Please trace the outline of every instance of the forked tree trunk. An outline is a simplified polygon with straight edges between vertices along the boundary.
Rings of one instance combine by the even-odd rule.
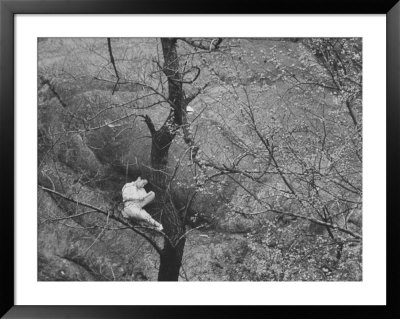
[[[170,115],[162,127],[157,131],[149,126],[152,133],[151,163],[153,170],[153,181],[159,189],[159,197],[163,205],[163,209],[161,222],[164,228],[164,231],[171,240],[165,240],[163,250],[160,259],[160,265],[158,279],[160,281],[178,281],[184,248],[185,240],[182,236],[185,232],[185,225],[182,217],[174,206],[168,193],[167,188],[169,180],[168,175],[168,158],[170,146],[176,135],[176,131],[182,123],[182,111],[184,100],[184,94],[181,80],[182,76],[179,72],[179,59],[176,46],[176,39],[161,39],[164,59],[164,72],[168,79],[168,99],[172,109]]]

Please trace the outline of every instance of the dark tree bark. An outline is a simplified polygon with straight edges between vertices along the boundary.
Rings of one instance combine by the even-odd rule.
[[[185,99],[179,65],[179,57],[177,52],[176,39],[165,39],[161,39],[164,60],[163,71],[167,78],[168,82],[168,101],[171,107],[171,112],[165,122],[157,132],[148,117],[146,121],[152,136],[151,163],[153,170],[152,178],[154,183],[158,189],[158,196],[161,200],[163,207],[162,218],[161,222],[164,228],[164,231],[171,241],[165,240],[163,249],[160,258],[160,266],[158,278],[159,281],[177,281],[179,277],[179,273],[181,265],[185,242],[183,236],[185,232],[185,227],[184,220],[174,205],[168,192],[167,188],[169,180],[168,177],[168,158],[170,146],[176,135],[176,132],[182,124],[182,116],[185,107],[184,103]]]
[[[152,134],[151,163],[153,171],[152,176],[152,181],[162,193],[166,190],[168,181],[168,162],[169,150],[173,140],[175,136],[175,133],[171,131],[170,125],[166,123],[170,121],[169,118],[165,124],[157,131]]]
[[[178,129],[182,124],[182,116],[184,105],[184,93],[182,83],[182,76],[179,71],[179,58],[176,45],[176,39],[161,39],[164,60],[163,73],[167,76],[168,84],[168,101],[171,107],[171,111],[167,119],[161,128],[156,132],[153,125],[151,129],[152,124],[148,124],[151,119],[147,118],[147,123],[152,134],[151,164],[154,171],[153,176],[153,181],[160,189],[165,190],[167,185],[167,170],[169,149]]]
[[[170,146],[176,134],[171,131],[171,124],[164,124],[161,128],[152,135],[151,163],[153,170],[152,176],[153,182],[157,187],[158,196],[162,204],[161,222],[164,228],[164,230],[170,241],[164,240],[164,247],[160,256],[160,266],[158,278],[159,281],[177,281],[179,277],[179,272],[181,264],[185,242],[185,239],[180,237],[185,233],[185,227],[184,220],[174,205],[167,187],[169,181],[168,174],[168,157]],[[170,121],[168,119],[166,123]]]
[[[151,133],[152,138],[151,161],[151,165],[153,169],[152,178],[152,182],[157,186],[158,192],[158,197],[161,201],[163,208],[161,221],[165,232],[169,239],[164,241],[164,246],[160,258],[160,266],[158,278],[159,281],[177,281],[179,277],[179,273],[181,266],[185,243],[185,219],[179,210],[175,207],[168,189],[169,178],[168,177],[168,160],[169,150],[178,130],[182,129],[185,142],[191,149],[191,156],[195,159],[198,149],[194,144],[193,138],[187,126],[187,120],[186,107],[201,91],[186,97],[183,87],[184,83],[190,84],[197,80],[200,73],[200,69],[196,67],[192,68],[197,71],[193,79],[185,80],[180,65],[180,59],[177,49],[177,38],[162,38],[161,40],[164,62],[162,67],[162,71],[167,78],[168,90],[168,95],[167,99],[171,109],[169,116],[160,129],[156,131],[149,117],[145,117],[145,121]],[[209,51],[217,49],[223,39],[213,40],[206,46],[201,43],[181,39],[194,47]]]
[[[164,204],[164,212],[162,222],[165,228],[165,232],[170,239],[170,243],[167,239],[164,242],[164,246],[160,258],[160,265],[158,277],[158,281],[177,281],[179,277],[179,273],[182,261],[185,243],[185,237],[183,236],[185,232],[185,226],[184,221],[178,210],[174,206],[170,198],[169,201]]]
[[[160,267],[158,277],[158,281],[178,281],[182,258],[185,244],[184,238],[176,247],[172,247],[168,242],[165,242],[163,253],[160,257]]]

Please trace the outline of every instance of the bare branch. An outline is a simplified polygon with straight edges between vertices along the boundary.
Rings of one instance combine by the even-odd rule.
[[[184,233],[181,237],[179,237],[175,245],[174,246],[174,247],[178,245],[182,239],[183,239],[190,233],[195,230],[205,227],[205,225],[200,225],[194,228],[192,228]]]
[[[117,80],[115,84],[113,89],[112,94],[113,95],[120,80],[120,77],[117,69],[116,66],[114,58],[112,51],[111,40],[110,38],[107,38],[108,45],[108,49],[110,57],[111,62],[113,66]]]
[[[50,189],[40,185],[38,185],[41,189],[47,192],[58,196],[64,199],[75,203],[78,205],[90,208],[106,216],[110,216],[110,218],[122,224],[141,236],[147,240],[160,255],[162,254],[162,250],[154,240],[144,233],[136,229],[136,227],[132,226],[126,222],[121,219],[109,214],[108,212],[102,209],[87,203],[82,202],[53,190]],[[167,236],[161,232],[157,231],[158,233],[162,234],[163,237]],[[155,231],[157,230],[153,229],[151,229]],[[144,227],[140,227],[138,228],[142,228]]]
[[[360,234],[353,232],[349,230],[333,224],[317,220],[317,219],[293,213],[280,211],[273,209],[268,209],[263,211],[252,213],[245,213],[238,211],[233,211],[236,213],[249,216],[262,214],[270,212],[282,215],[285,215],[290,216],[309,221],[313,223],[325,226],[331,229],[335,229],[348,234],[357,239],[361,240],[363,238]]]
[[[51,91],[59,102],[64,108],[67,108],[67,104],[66,104],[58,93],[55,87],[50,81],[51,80],[46,79],[44,76],[40,75],[39,78],[42,84],[44,85],[48,85]]]
[[[202,92],[206,89],[209,84],[208,82],[207,84],[206,84],[201,88],[197,90],[198,91],[191,95],[189,95],[189,96],[185,98],[184,103],[185,107],[187,105],[193,100]]]
[[[204,42],[204,40],[193,40],[186,38],[180,38],[178,39],[192,46],[193,47],[200,49],[205,50],[209,52],[214,51],[218,49],[222,41],[222,38],[212,39],[208,46]]]
[[[94,210],[90,210],[85,212],[72,215],[64,217],[57,217],[45,219],[44,221],[39,224],[42,224],[48,222],[57,222],[63,220],[72,219],[78,217],[79,217],[92,213],[97,212]]]
[[[137,115],[143,118],[151,134],[151,136],[154,136],[156,134],[156,130],[154,124],[151,119],[148,115]]]

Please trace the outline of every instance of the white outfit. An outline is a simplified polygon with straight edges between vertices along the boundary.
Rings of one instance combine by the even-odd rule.
[[[122,215],[126,218],[131,218],[137,220],[138,222],[143,221],[155,227],[160,231],[163,229],[162,225],[152,218],[142,207],[143,207],[154,200],[155,196],[154,192],[147,193],[145,189],[141,187],[139,189],[136,184],[137,180],[136,182],[126,183],[122,189],[122,193],[124,204],[124,208],[122,211]],[[137,179],[140,180],[140,177]]]

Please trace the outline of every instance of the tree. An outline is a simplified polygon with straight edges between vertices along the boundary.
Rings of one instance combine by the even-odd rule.
[[[83,145],[81,135],[89,136],[91,132],[101,131],[105,140],[117,137],[134,128],[135,120],[143,120],[150,135],[150,160],[149,176],[158,201],[155,211],[166,232],[159,232],[133,224],[121,217],[117,201],[114,207],[102,208],[85,201],[78,195],[83,188],[68,190],[58,174],[59,188],[49,174],[39,179],[41,188],[65,202],[76,203],[69,208],[72,219],[86,217],[94,211],[103,215],[103,219],[89,219],[90,224],[100,229],[99,237],[109,229],[129,228],[147,240],[160,256],[158,280],[178,281],[188,228],[189,212],[195,197],[213,188],[221,190],[227,181],[239,189],[225,205],[230,214],[247,218],[263,218],[249,237],[249,247],[255,248],[252,261],[268,270],[253,276],[258,280],[308,280],[309,276],[298,278],[295,272],[310,266],[308,255],[313,255],[313,264],[326,280],[325,268],[338,269],[358,259],[360,254],[351,255],[349,246],[361,241],[361,224],[353,217],[361,211],[361,176],[362,154],[361,118],[362,60],[360,39],[275,39],[279,46],[271,46],[266,53],[263,44],[257,47],[258,40],[226,39],[201,39],[167,38],[142,44],[158,48],[150,54],[126,40],[109,38],[99,41],[78,43],[77,48],[91,52],[91,59],[81,62],[83,71],[75,63],[69,68],[56,69],[39,68],[39,94],[56,99],[64,112],[52,124],[64,123],[62,129],[50,126],[38,129],[43,151],[39,152],[41,165],[50,159],[55,149],[61,149],[58,154],[77,164],[70,145],[81,145],[80,153],[91,154]],[[211,111],[203,119],[219,132],[210,138],[224,140],[217,155],[191,133],[198,128],[194,121],[205,114],[207,108]],[[175,180],[178,172],[189,166],[193,173],[189,194],[184,201],[176,201]],[[82,170],[81,180],[87,183],[103,178],[105,174],[85,163],[78,163]],[[199,96],[205,106],[194,119],[189,120],[188,107],[197,103]],[[182,140],[184,144],[177,159],[171,160],[170,150],[174,143]],[[130,171],[129,157],[113,165],[128,175]],[[120,149],[104,149],[99,156],[109,157]],[[274,270],[277,264],[284,264],[287,270]],[[307,238],[310,229],[314,235]]]
[[[185,242],[186,226],[186,213],[190,205],[190,201],[182,208],[178,209],[175,205],[171,195],[170,188],[173,177],[170,179],[168,160],[170,147],[178,131],[183,131],[184,138],[189,147],[191,156],[195,157],[197,149],[194,145],[187,119],[186,110],[187,106],[205,87],[196,90],[191,94],[187,94],[183,88],[184,84],[189,85],[193,84],[200,75],[200,68],[188,62],[187,56],[191,57],[193,54],[210,53],[217,50],[222,40],[218,39],[197,40],[168,38],[161,39],[163,61],[159,59],[153,61],[158,68],[154,73],[163,73],[164,77],[159,76],[157,84],[150,78],[151,84],[146,83],[147,78],[140,82],[132,82],[123,77],[114,58],[112,43],[110,38],[107,38],[107,45],[109,60],[113,70],[115,82],[96,76],[96,80],[101,81],[102,89],[112,86],[111,95],[122,89],[127,91],[131,87],[139,86],[152,93],[137,96],[135,102],[140,100],[145,101],[149,96],[157,98],[151,105],[166,104],[169,111],[164,123],[157,129],[150,116],[133,113],[110,121],[106,119],[108,123],[90,128],[85,126],[90,122],[86,119],[82,118],[85,127],[83,131],[88,131],[111,125],[127,118],[139,116],[143,118],[151,135],[151,153],[152,183],[157,189],[157,197],[162,206],[162,223],[165,229],[163,250],[155,242],[143,233],[138,232],[149,241],[160,255],[159,281],[174,281],[178,279]],[[67,108],[67,103],[63,101],[54,85],[44,76],[40,76],[41,85],[47,85],[63,107]],[[186,60],[182,62],[182,58],[178,53],[178,40],[185,44],[187,48],[192,48],[195,52],[185,54]],[[68,197],[47,188],[42,188],[67,200]],[[95,209],[108,217],[107,213],[100,209]],[[77,201],[82,206],[92,206]],[[120,218],[113,218],[126,225]],[[104,109],[94,116],[104,112]],[[149,108],[147,104],[142,108]],[[76,112],[72,117],[77,117]],[[161,88],[160,92],[157,88]]]

